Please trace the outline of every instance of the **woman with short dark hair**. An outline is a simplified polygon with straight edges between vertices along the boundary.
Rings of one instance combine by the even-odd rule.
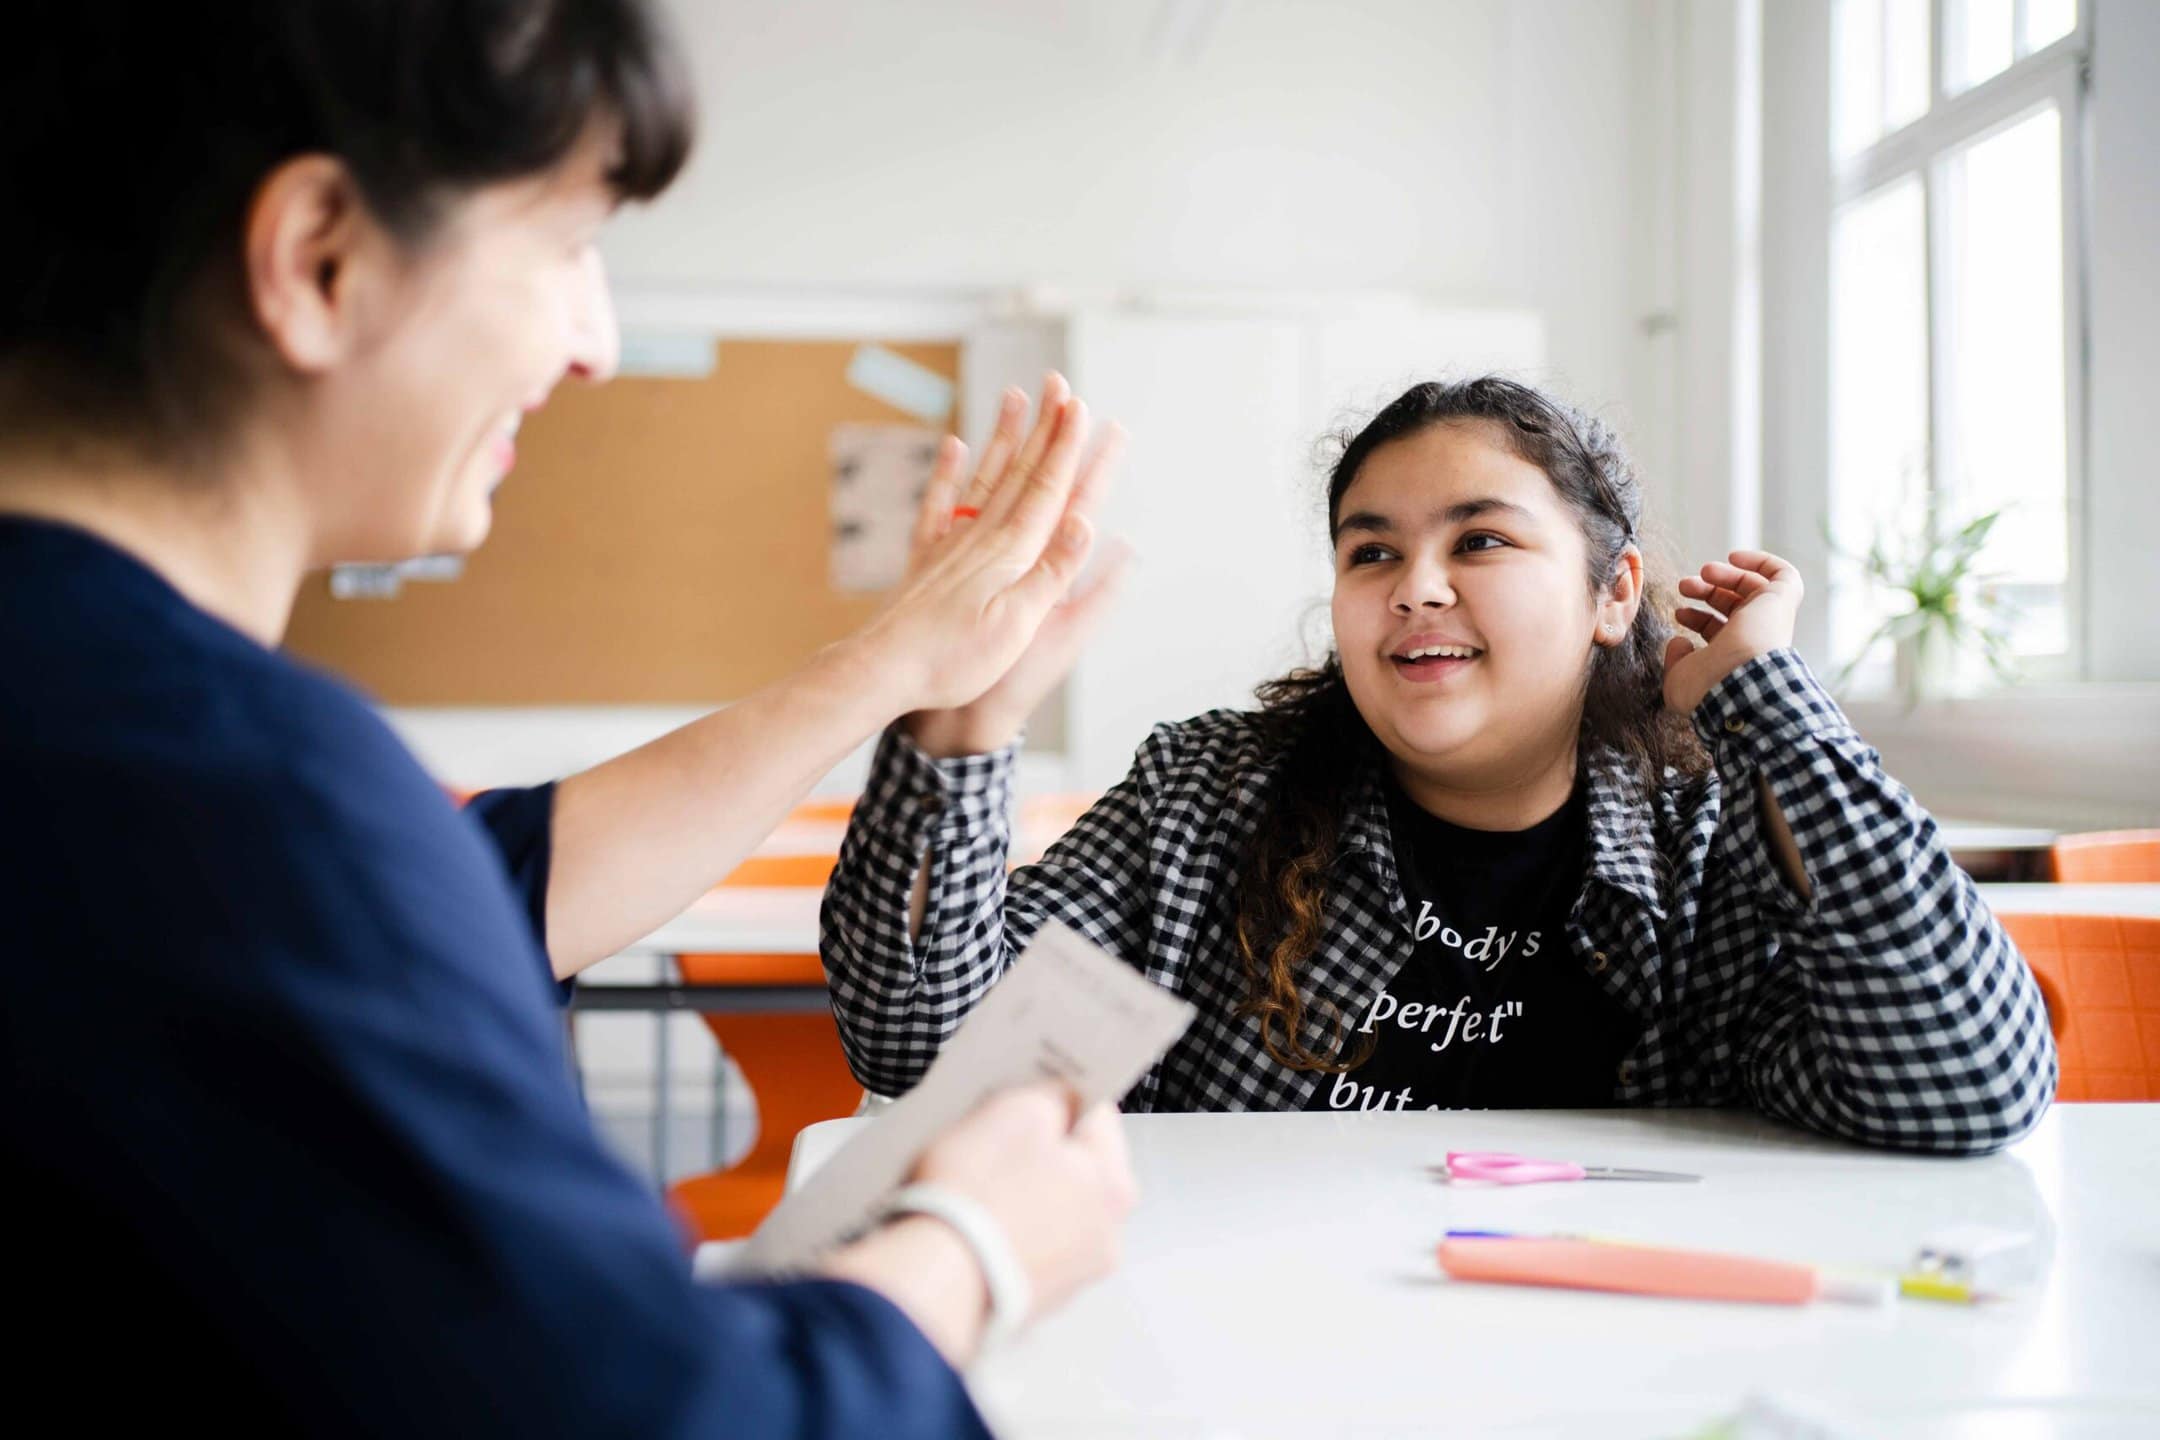
[[[980,1433],[954,1370],[996,1324],[1051,1306],[1107,1267],[1132,1183],[1114,1118],[1045,1087],[996,1099],[929,1149],[913,1178],[941,1190],[788,1285],[698,1287],[662,1208],[598,1143],[570,1076],[552,986],[653,928],[735,864],[825,770],[886,721],[977,695],[1028,649],[1089,549],[1085,508],[1115,447],[1084,461],[1086,411],[1053,381],[1032,431],[1011,396],[977,474],[981,509],[868,627],[741,703],[560,785],[488,794],[462,817],[355,693],[276,652],[301,577],[331,564],[470,550],[484,538],[522,418],[564,377],[605,378],[617,341],[593,237],[619,201],[657,195],[685,159],[690,102],[667,41],[640,0],[283,0],[122,8],[74,1],[15,7],[0,71],[0,687],[0,1040],[10,1095],[0,1133],[21,1247],[13,1293],[33,1337],[19,1373],[60,1393],[78,1425],[204,1414],[240,1431],[898,1436]]]

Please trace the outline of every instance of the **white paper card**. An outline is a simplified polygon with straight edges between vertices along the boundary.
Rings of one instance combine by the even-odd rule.
[[[1119,1099],[1182,1033],[1195,1013],[1193,1007],[1055,921],[1049,922],[944,1047],[920,1083],[856,1136],[781,1203],[733,1259],[736,1274],[784,1273],[801,1269],[872,1222],[883,1199],[899,1186],[927,1145],[996,1091],[1044,1078],[1064,1079],[1088,1104]]]

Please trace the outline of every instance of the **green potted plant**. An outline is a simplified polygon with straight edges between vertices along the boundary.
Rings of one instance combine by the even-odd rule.
[[[1908,602],[1908,607],[1884,620],[1861,645],[1835,678],[1841,689],[1864,660],[1885,640],[1893,644],[1895,685],[1908,710],[1923,699],[1950,693],[1959,652],[1977,649],[1997,678],[2010,682],[2017,674],[2005,624],[2007,617],[1992,583],[1996,577],[1976,572],[1976,560],[2005,509],[1992,509],[1948,530],[1939,499],[1930,494],[1921,534],[1903,547],[1886,540],[1879,531],[1858,565],[1869,582],[1889,589]]]

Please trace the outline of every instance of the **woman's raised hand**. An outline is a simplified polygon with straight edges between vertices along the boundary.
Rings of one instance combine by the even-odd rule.
[[[1072,590],[1093,538],[1087,516],[1097,505],[1123,448],[1123,432],[1113,425],[1084,459],[1087,414],[1059,376],[1048,376],[1034,426],[1028,428],[1026,395],[1016,389],[1005,392],[995,428],[972,478],[961,485],[967,449],[956,440],[947,440],[917,513],[908,578],[887,617],[907,606],[939,605],[939,614],[961,612],[939,648],[952,656],[908,721],[911,737],[933,756],[978,753],[1005,745],[1069,668],[1111,600],[1130,556],[1122,547],[1084,591]],[[998,594],[986,590],[983,577],[1009,573],[985,570],[983,557],[1023,551],[1033,533],[1007,534],[1029,520],[1023,510],[1033,492],[1057,496],[1064,509],[1032,569]]]
[[[1798,570],[1786,560],[1764,551],[1732,551],[1727,562],[1703,564],[1698,575],[1680,578],[1678,592],[1693,606],[1680,608],[1675,619],[1701,640],[1678,634],[1669,641],[1665,657],[1664,695],[1669,708],[1689,715],[1716,684],[1751,659],[1792,643],[1797,609],[1805,590]]]

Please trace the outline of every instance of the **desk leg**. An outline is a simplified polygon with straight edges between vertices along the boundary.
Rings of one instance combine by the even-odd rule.
[[[708,1168],[718,1169],[726,1165],[726,1126],[727,1080],[729,1064],[725,1051],[714,1055],[714,1068],[710,1101],[712,1108],[708,1138]]]
[[[671,1014],[663,1010],[654,1015],[655,1034],[654,1045],[656,1069],[652,1153],[653,1174],[656,1186],[665,1189],[670,1173],[669,1143],[671,1126]]]

